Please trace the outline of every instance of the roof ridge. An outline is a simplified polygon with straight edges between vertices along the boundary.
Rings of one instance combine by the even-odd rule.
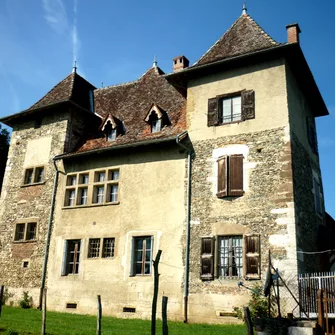
[[[70,95],[69,100],[71,100],[73,96],[74,86],[74,84],[76,76],[77,73],[75,72],[73,72],[71,73],[72,77],[71,82]]]
[[[136,80],[123,83],[119,84],[112,85],[104,87],[98,88],[97,87],[94,91],[102,90],[118,87],[124,86],[128,85],[133,84],[139,81],[139,79],[136,79]]]

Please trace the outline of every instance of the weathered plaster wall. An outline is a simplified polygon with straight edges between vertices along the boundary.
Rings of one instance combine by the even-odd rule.
[[[94,169],[109,168],[118,168],[120,172],[119,183],[119,204],[88,206],[84,208],[63,208],[66,179],[66,175],[61,175],[56,204],[55,220],[48,272],[48,308],[64,312],[67,302],[77,302],[77,313],[94,313],[96,306],[96,294],[101,295],[105,313],[124,317],[150,318],[153,289],[153,275],[130,277],[131,249],[132,236],[153,236],[154,240],[153,256],[161,248],[162,254],[159,269],[160,276],[159,305],[163,294],[169,296],[169,318],[182,319],[182,282],[183,272],[182,253],[183,249],[182,238],[185,222],[184,191],[185,167],[185,153],[180,153],[180,148],[173,144],[173,148],[162,146],[151,148],[128,150],[124,152],[114,151],[92,156],[84,156],[77,161],[65,162],[65,173],[85,171],[89,172],[92,181]],[[64,243],[64,239],[81,239],[80,271],[78,275],[61,276]],[[89,238],[101,238],[104,237],[115,237],[116,244],[115,257],[111,259],[91,259],[87,258]],[[136,314],[123,313],[123,307],[136,307]],[[89,203],[92,189],[90,184],[89,189]]]
[[[34,121],[28,121],[16,126],[13,130],[0,203],[0,281],[6,285],[11,293],[17,294],[12,298],[15,300],[21,298],[22,290],[28,290],[33,297],[34,303],[38,303],[38,294],[41,281],[42,267],[48,218],[50,211],[51,194],[53,185],[54,169],[52,162],[52,157],[63,152],[67,128],[66,112],[59,111],[58,115],[45,117],[40,128],[34,128]],[[15,224],[19,222],[37,222],[37,234],[36,241],[14,242]],[[25,167],[41,166],[45,166],[45,178],[43,183],[29,186],[23,186]],[[23,268],[23,261],[29,261],[28,267]]]
[[[288,123],[288,114],[286,94],[285,71],[284,61],[280,60],[250,66],[206,76],[196,80],[191,80],[188,85],[187,98],[187,127],[192,141],[215,138],[277,128],[286,126]],[[249,120],[242,122],[216,127],[207,127],[207,121],[208,99],[224,94],[237,92],[246,89],[255,91],[255,95],[256,115],[255,120]]]

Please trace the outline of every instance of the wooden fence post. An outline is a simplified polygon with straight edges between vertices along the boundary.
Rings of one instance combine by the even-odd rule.
[[[46,327],[46,305],[47,289],[45,288],[43,289],[42,304],[42,320],[41,335],[45,335]]]
[[[1,319],[2,306],[3,302],[4,286],[5,285],[1,285],[0,292],[0,317]]]
[[[244,316],[247,327],[247,335],[254,335],[253,326],[250,313],[249,307],[244,307]]]
[[[162,334],[164,335],[168,335],[168,331],[167,316],[167,309],[168,297],[164,296],[162,298]]]
[[[101,300],[101,296],[99,295],[97,295],[97,310],[98,308],[97,317],[97,324],[96,335],[101,335],[101,321],[102,311]]]
[[[151,328],[151,335],[155,335],[156,333],[156,317],[157,301],[158,293],[159,281],[158,266],[160,259],[162,251],[163,250],[158,250],[155,260],[153,261],[154,273],[154,291],[152,305],[152,309]]]
[[[318,300],[317,298],[318,310],[318,323],[322,329],[324,326],[324,318],[323,301],[323,291],[322,289],[318,289],[318,294],[317,292]]]

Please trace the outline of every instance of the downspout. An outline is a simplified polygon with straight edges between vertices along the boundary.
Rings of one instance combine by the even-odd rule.
[[[176,137],[176,143],[187,151],[188,156],[187,181],[187,199],[186,230],[186,239],[185,262],[184,286],[184,323],[188,323],[188,307],[189,285],[189,272],[190,250],[190,220],[191,212],[190,214],[191,202],[191,178],[192,162],[192,158],[193,150],[187,147],[181,143],[181,139],[182,140],[187,137],[188,133],[187,134],[187,130]]]
[[[42,273],[42,278],[40,291],[39,300],[39,309],[43,308],[42,307],[42,303],[43,291],[45,287],[46,275],[49,250],[51,234],[52,224],[55,205],[56,192],[58,183],[59,171],[55,162],[56,155],[53,159],[53,163],[56,171],[54,179],[51,204],[50,213],[48,223],[47,235],[45,252],[44,257]]]

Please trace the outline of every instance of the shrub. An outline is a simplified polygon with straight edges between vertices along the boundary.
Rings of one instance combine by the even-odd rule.
[[[32,297],[29,296],[28,291],[24,291],[23,294],[22,298],[19,302],[20,307],[26,309],[31,308],[32,306]]]
[[[255,324],[255,320],[264,317],[268,317],[268,300],[263,294],[263,288],[261,284],[257,284],[253,287],[251,297],[247,305],[249,306],[251,318],[253,323]],[[233,309],[237,314],[238,319],[243,319],[243,308],[237,307],[233,307]],[[271,300],[270,305],[270,316],[272,316],[273,312],[272,306],[273,302]]]

